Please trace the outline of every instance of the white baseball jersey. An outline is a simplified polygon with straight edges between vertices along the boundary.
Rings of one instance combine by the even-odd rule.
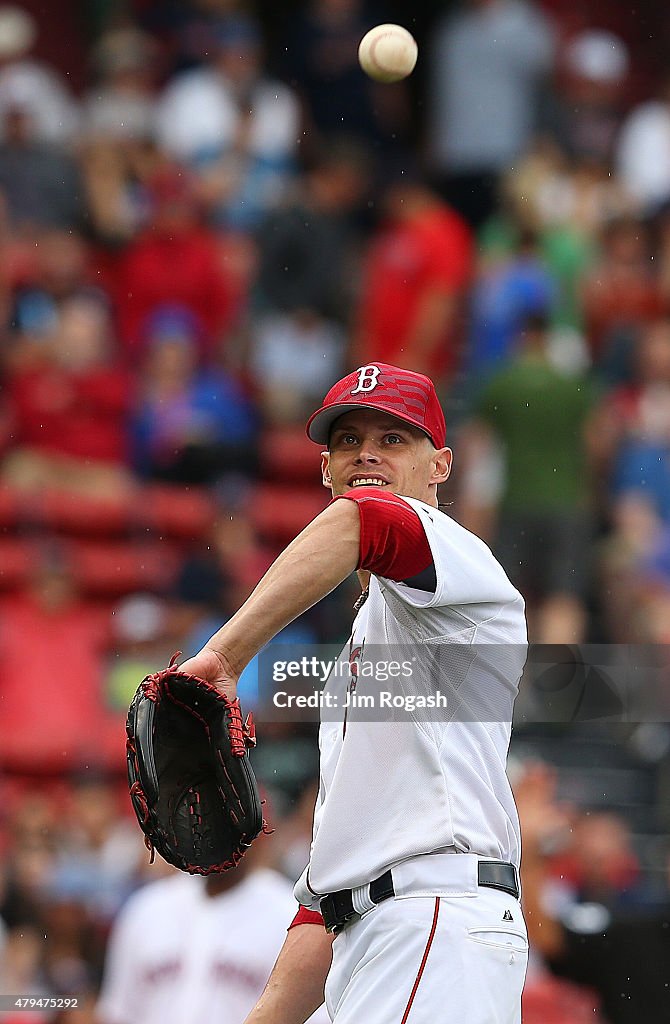
[[[434,593],[371,576],[368,598],[356,616],[351,639],[340,660],[380,659],[380,652],[389,651],[389,657],[412,658],[412,678],[373,683],[376,691],[424,693],[438,690],[446,696],[448,708],[425,714],[391,716],[378,710],[375,722],[347,713],[347,720],[323,720],[320,729],[320,790],[316,806],[310,862],[294,889],[299,903],[318,909],[318,895],[365,884],[408,858],[437,851],[466,852],[520,864],[520,839],[518,818],[506,771],[513,705],[526,656],[527,639],[523,599],[484,543],[437,508],[406,497],[422,521],[432,553],[436,578]],[[342,706],[351,679],[336,671],[326,685]],[[364,692],[367,680],[359,675],[355,692]]]
[[[286,927],[296,909],[289,881],[273,870],[258,870],[249,874],[229,891],[210,898],[205,891],[205,879],[179,873],[146,886],[132,896],[116,920],[109,944],[103,986],[97,1012],[101,1024],[242,1024],[264,987],[286,935]],[[323,1009],[313,1016],[313,1021],[328,1019]]]

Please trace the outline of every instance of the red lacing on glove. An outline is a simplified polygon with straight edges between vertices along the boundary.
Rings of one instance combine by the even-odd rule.
[[[129,790],[131,797],[136,797],[140,805],[143,817],[143,823],[147,824],[149,820],[149,811],[147,801],[139,780],[136,780],[130,788]]]
[[[233,757],[243,758],[246,752],[245,731],[245,726],[242,721],[240,704],[237,698],[233,702],[225,698],[225,704],[228,721],[231,751]]]
[[[162,681],[160,673],[156,673],[146,677],[146,678],[142,683],[142,689],[144,696],[156,703],[160,695]]]
[[[148,675],[142,684],[143,692],[145,696],[155,702],[158,699],[163,682],[165,671]],[[177,651],[172,655],[167,670],[177,667],[177,659],[181,657],[182,651]]]
[[[236,867],[244,856],[244,851],[240,851],[234,850],[230,859],[207,868],[203,868],[197,865],[189,865],[187,869],[189,873],[205,876],[216,873],[221,873]]]
[[[135,797],[140,806],[143,818],[143,822],[146,826],[149,820],[149,811],[146,797],[139,781],[137,779],[129,789],[131,797]],[[151,855],[149,864],[153,864],[155,859],[155,848],[149,836],[145,834],[144,839],[145,844]]]

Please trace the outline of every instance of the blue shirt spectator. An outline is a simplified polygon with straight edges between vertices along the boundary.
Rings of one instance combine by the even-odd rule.
[[[528,316],[547,314],[553,305],[556,297],[556,283],[537,255],[526,249],[503,261],[490,266],[481,273],[473,291],[471,314],[471,340],[467,368],[470,374],[480,376],[487,374],[508,358]]]

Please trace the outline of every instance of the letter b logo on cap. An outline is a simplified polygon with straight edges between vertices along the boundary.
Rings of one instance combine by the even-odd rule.
[[[349,394],[365,393],[373,391],[377,385],[380,372],[379,367],[369,364],[358,369],[358,381],[355,388]]]

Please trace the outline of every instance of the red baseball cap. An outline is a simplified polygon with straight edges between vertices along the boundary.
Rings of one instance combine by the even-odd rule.
[[[340,380],[329,390],[320,409],[313,413],[307,423],[306,430],[310,439],[322,445],[328,444],[330,430],[335,420],[346,412],[366,408],[382,411],[411,424],[423,431],[432,441],[437,450],[446,445],[446,427],[444,415],[432,381],[425,375],[380,362],[364,365]]]

